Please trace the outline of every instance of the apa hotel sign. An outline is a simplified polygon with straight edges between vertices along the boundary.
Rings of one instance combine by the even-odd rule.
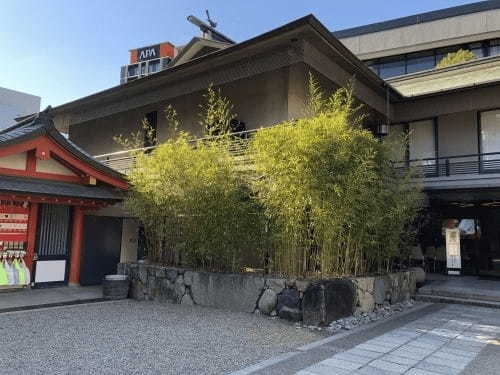
[[[137,60],[138,62],[153,59],[159,58],[160,56],[160,45],[158,44],[156,45],[150,46],[137,49]]]

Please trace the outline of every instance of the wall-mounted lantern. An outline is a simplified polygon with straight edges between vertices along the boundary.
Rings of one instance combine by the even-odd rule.
[[[383,136],[387,136],[389,133],[389,125],[387,124],[379,124],[377,127],[377,135],[382,137]]]

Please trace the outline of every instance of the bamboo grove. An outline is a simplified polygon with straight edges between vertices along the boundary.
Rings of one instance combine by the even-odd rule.
[[[310,75],[308,96],[303,118],[260,130],[249,140],[245,140],[244,152],[252,167],[244,169],[234,156],[234,137],[231,133],[230,121],[236,117],[230,102],[219,90],[209,87],[200,111],[200,124],[209,138],[200,139],[179,130],[182,126],[172,106],[164,110],[167,120],[175,130],[172,137],[148,153],[136,152],[136,164],[129,177],[132,187],[125,206],[143,224],[148,244],[148,256],[151,261],[170,265],[212,270],[238,272],[248,268],[291,277],[329,277],[386,272],[411,239],[412,223],[416,217],[421,199],[419,187],[412,173],[394,169],[390,159],[395,146],[401,147],[406,140],[399,139],[383,143],[363,127],[363,108],[356,103],[352,87],[341,88],[331,95],[324,94],[315,79]],[[121,143],[132,149],[131,141],[120,138]]]

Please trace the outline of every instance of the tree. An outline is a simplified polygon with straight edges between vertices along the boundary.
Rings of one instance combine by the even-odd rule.
[[[439,61],[439,62],[436,66],[437,69],[442,68],[461,63],[476,59],[476,55],[468,50],[461,49],[456,52],[449,53]]]
[[[354,275],[377,271],[387,270],[396,255],[415,216],[419,205],[419,188],[409,182],[411,176],[393,168],[390,159],[391,147],[379,141],[368,131],[361,127],[363,117],[352,93],[352,87],[341,88],[328,98],[318,90],[316,81],[312,80],[306,113],[310,116],[293,122],[286,122],[257,133],[251,147],[252,155],[259,178],[254,185],[257,200],[265,207],[274,241],[271,257],[271,267],[273,271],[289,275],[316,275],[329,276]]]

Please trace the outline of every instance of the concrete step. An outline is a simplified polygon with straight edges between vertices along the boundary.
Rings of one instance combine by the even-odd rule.
[[[454,304],[458,304],[476,306],[493,308],[500,309],[500,302],[482,299],[461,298],[455,297],[445,296],[433,294],[422,294],[418,293],[420,294],[415,295],[415,300],[425,302],[439,303]]]
[[[443,297],[447,297],[461,299],[466,299],[481,300],[500,303],[500,281],[498,284],[498,291],[493,292],[488,290],[474,289],[473,288],[460,290],[456,288],[433,288],[432,285],[422,287],[418,289],[418,294],[429,295],[433,295]]]

